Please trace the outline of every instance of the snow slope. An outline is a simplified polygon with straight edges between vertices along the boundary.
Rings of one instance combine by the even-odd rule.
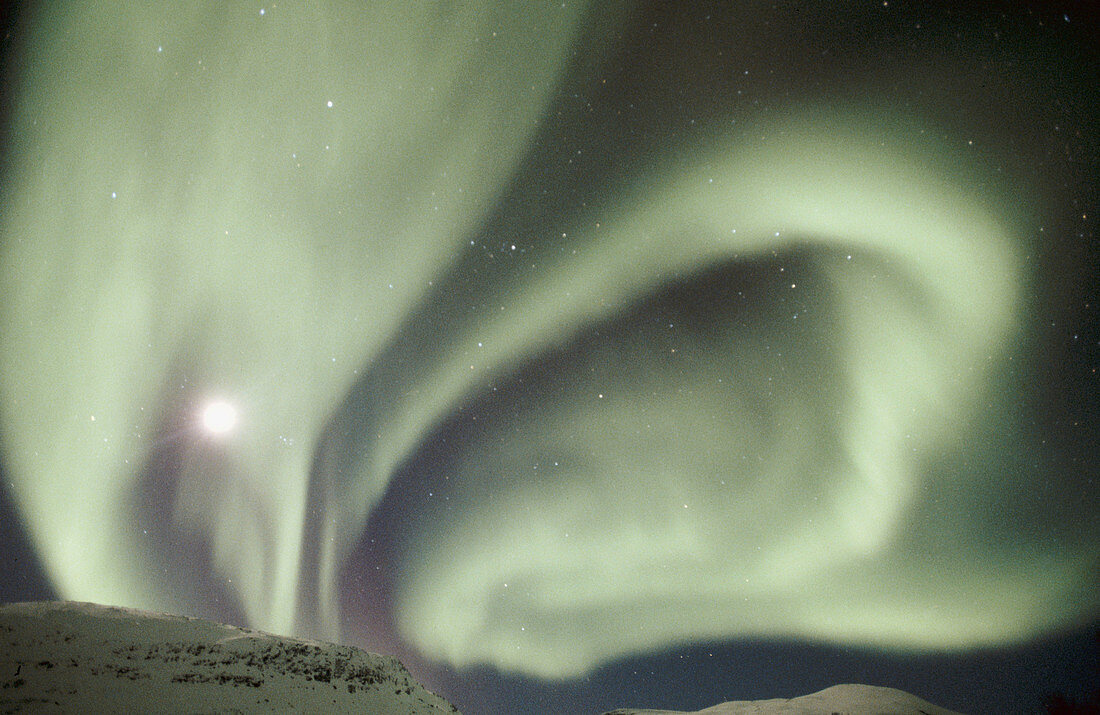
[[[273,712],[354,712],[402,715],[458,712],[447,701],[422,687],[395,658],[328,643],[282,637],[202,620],[85,603],[63,602],[38,602],[0,605],[0,713],[35,712]]]
[[[844,684],[830,687],[816,693],[790,699],[779,699],[727,702],[689,714],[680,711],[637,709],[617,709],[605,715],[949,715],[959,715],[952,711],[933,705],[913,695],[891,688],[854,684]]]

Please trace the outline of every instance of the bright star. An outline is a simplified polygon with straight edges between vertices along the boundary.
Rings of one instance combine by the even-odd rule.
[[[223,434],[229,431],[237,424],[237,411],[233,405],[223,400],[213,400],[204,407],[201,416],[203,427],[211,434]]]

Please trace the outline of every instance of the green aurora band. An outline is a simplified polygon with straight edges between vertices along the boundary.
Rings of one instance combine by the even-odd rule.
[[[1015,497],[996,488],[1035,438],[1008,408],[1022,378],[1007,366],[1020,357],[1030,321],[1027,203],[1005,199],[984,161],[961,159],[950,137],[874,99],[796,104],[748,117],[734,132],[717,123],[694,144],[650,148],[627,175],[540,223],[522,216],[545,193],[528,171],[556,99],[598,75],[613,47],[589,54],[629,13],[572,4],[472,3],[445,11],[424,3],[279,6],[184,3],[53,4],[30,17],[0,197],[0,432],[11,492],[49,576],[62,597],[178,613],[194,606],[151,574],[158,563],[139,536],[153,528],[207,544],[213,569],[252,627],[341,639],[340,580],[372,514],[404,467],[445,429],[460,437],[420,476],[433,491],[391,531],[393,613],[400,636],[428,657],[458,666],[482,663],[543,677],[574,677],[613,659],[682,643],[749,636],[794,637],[904,649],[956,649],[1015,642],[1079,622],[1096,612],[1094,532],[1069,542],[990,536],[989,516]],[[159,526],[133,498],[166,450],[175,470]],[[208,397],[231,399],[241,411],[238,429],[221,439],[202,435],[195,416]]]

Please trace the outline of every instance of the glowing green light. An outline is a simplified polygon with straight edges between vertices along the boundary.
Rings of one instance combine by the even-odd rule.
[[[132,497],[153,457],[171,451],[179,465],[169,511],[174,531],[200,537],[252,626],[289,634],[303,609],[338,639],[338,574],[395,475],[450,416],[470,413],[479,419],[441,464],[446,492],[413,509],[394,535],[396,620],[402,636],[428,656],[456,665],[484,663],[546,677],[575,676],[612,659],[695,640],[758,636],[799,637],[900,648],[961,648],[1025,638],[1072,621],[1090,580],[1090,555],[1027,544],[1014,553],[989,544],[979,525],[1019,434],[997,411],[1015,386],[995,368],[1010,359],[1024,324],[1024,230],[1001,196],[979,189],[941,144],[920,138],[892,106],[794,106],[779,119],[713,137],[694,153],[655,157],[622,190],[569,214],[543,236],[495,235],[515,268],[484,264],[456,279],[494,209],[528,211],[506,193],[532,148],[589,17],[577,4],[471,3],[440,17],[418,4],[365,3],[329,13],[313,5],[273,10],[136,3],[114,13],[70,4],[35,18],[0,199],[0,423],[11,490],[50,576],[63,597],[158,610],[187,608],[148,576]],[[756,292],[661,302],[662,291],[702,285],[735,265]],[[325,477],[323,501],[308,503],[310,473],[328,465],[325,439],[360,447],[359,460]],[[305,556],[317,556],[317,603],[299,603]],[[362,422],[341,423],[341,404],[366,377],[380,375],[354,406]],[[642,310],[655,304],[680,312],[669,321]],[[204,403],[209,390],[225,390],[234,401]],[[797,280],[782,272],[787,258],[803,267]],[[949,505],[928,497],[948,483]],[[198,426],[233,439],[203,439]]]

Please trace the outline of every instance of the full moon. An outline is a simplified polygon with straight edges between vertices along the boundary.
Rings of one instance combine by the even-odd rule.
[[[202,410],[202,423],[205,430],[213,434],[223,434],[231,430],[237,422],[237,412],[233,405],[223,400],[216,400],[209,402]]]

